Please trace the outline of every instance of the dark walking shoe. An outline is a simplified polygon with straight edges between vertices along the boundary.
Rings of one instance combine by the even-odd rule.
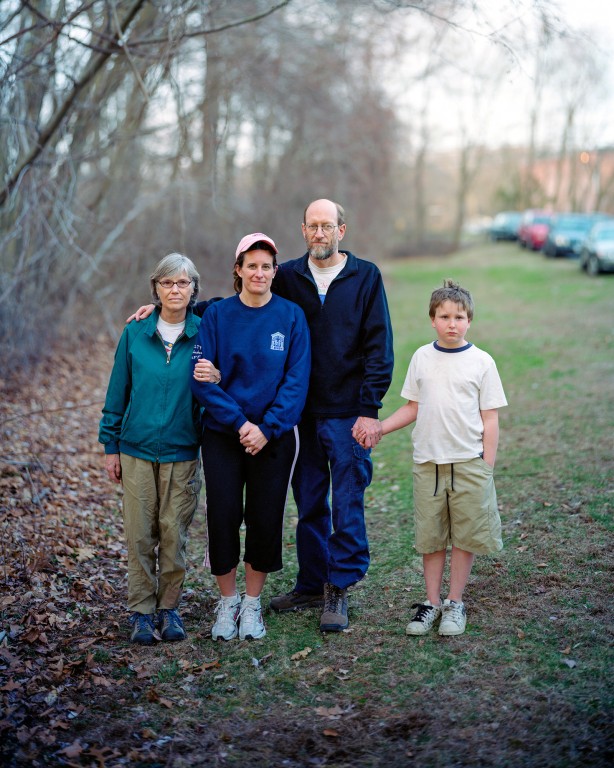
[[[130,622],[132,625],[132,630],[130,638],[130,642],[142,645],[153,645],[162,639],[155,626],[153,614],[144,614],[135,612],[130,615]]]
[[[181,619],[177,611],[173,609],[160,609],[158,615],[158,628],[163,641],[171,642],[184,640],[187,636]]]
[[[324,589],[324,610],[321,616],[320,623],[320,631],[325,632],[338,632],[344,630],[349,626],[348,611],[347,590],[338,587],[332,584],[326,583]]]
[[[316,594],[318,595],[300,593],[294,590],[289,592],[275,597],[271,599],[269,605],[271,609],[277,612],[287,612],[313,608],[323,608],[324,602],[324,598],[322,594]]]

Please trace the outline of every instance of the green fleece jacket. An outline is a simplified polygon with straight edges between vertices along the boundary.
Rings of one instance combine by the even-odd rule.
[[[200,407],[193,398],[190,388],[191,367],[190,360],[200,321],[188,308],[184,332],[174,344],[169,359],[156,327],[159,315],[159,309],[143,322],[132,321],[124,330],[117,347],[99,431],[99,441],[104,445],[106,454],[123,453],[149,461],[163,463],[197,459],[200,440]]]

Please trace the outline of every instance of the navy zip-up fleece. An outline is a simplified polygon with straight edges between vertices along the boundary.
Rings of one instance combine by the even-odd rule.
[[[298,304],[305,313],[311,334],[312,364],[309,389],[304,416],[321,417],[340,417],[361,416],[376,418],[392,379],[393,365],[393,346],[391,322],[381,273],[375,264],[358,258],[348,251],[339,251],[347,256],[347,264],[331,284],[322,303],[308,264],[308,255],[281,264],[273,281],[273,292]]]

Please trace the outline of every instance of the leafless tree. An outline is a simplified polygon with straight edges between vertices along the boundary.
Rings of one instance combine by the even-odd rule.
[[[400,244],[424,244],[431,224],[427,215],[440,179],[451,175],[437,165],[434,151],[442,132],[431,108],[431,94],[441,87],[442,72],[453,72],[446,44],[450,29],[462,37],[484,4],[470,0],[304,0],[242,0],[241,4],[218,0],[111,0],[4,0],[0,31],[0,187],[1,354],[9,366],[29,359],[62,329],[69,329],[73,339],[106,329],[115,334],[122,326],[126,311],[147,300],[146,277],[153,262],[167,251],[181,249],[200,266],[207,295],[231,291],[232,245],[249,229],[271,231],[287,257],[301,253],[300,220],[305,203],[320,195],[338,199],[347,208],[351,222],[346,244],[363,255],[378,258]],[[468,128],[457,220],[458,231],[478,157],[475,139]],[[377,232],[376,245],[363,249],[362,232]],[[400,61],[412,60],[409,77],[399,80]],[[410,116],[400,114],[401,90],[405,92]],[[501,38],[501,49],[509,53],[513,40]]]
[[[143,213],[161,205],[172,193],[172,164],[147,150],[165,133],[154,110],[157,106],[167,113],[168,135],[174,134],[175,117],[162,101],[173,75],[172,68],[184,45],[257,22],[286,6],[290,0],[246,3],[212,22],[208,9],[189,2],[151,3],[140,0],[108,3],[101,0],[70,2],[49,0],[37,3],[4,3],[11,6],[0,27],[0,140],[6,149],[0,156],[0,213],[3,282],[0,321],[4,358],[17,363],[31,355],[68,318],[73,318],[75,305],[89,303],[90,314],[117,309],[131,288],[129,282],[115,277],[141,271],[144,256],[151,264],[151,241],[122,259],[118,252],[130,242],[130,232]],[[9,296],[28,311],[19,316],[5,299]],[[79,327],[87,327],[86,316]]]

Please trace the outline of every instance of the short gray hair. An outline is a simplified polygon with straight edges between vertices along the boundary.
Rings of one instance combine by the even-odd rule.
[[[162,306],[157,291],[156,284],[159,280],[177,275],[185,272],[188,278],[192,280],[194,285],[192,294],[190,299],[189,306],[193,306],[196,302],[199,291],[200,283],[200,277],[193,262],[187,257],[179,253],[173,252],[162,259],[158,264],[153,272],[150,276],[150,284],[153,303],[158,307]]]

